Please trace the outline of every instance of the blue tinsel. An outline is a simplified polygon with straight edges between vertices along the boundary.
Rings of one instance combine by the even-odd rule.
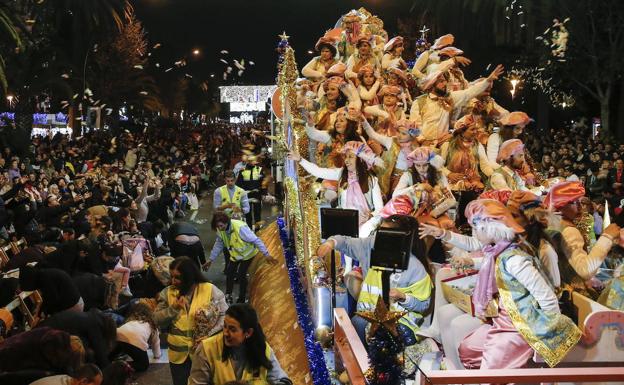
[[[289,238],[283,217],[278,217],[277,222],[284,251],[285,260],[290,281],[291,290],[293,295],[298,317],[298,323],[302,330],[304,335],[304,342],[307,353],[312,380],[314,385],[331,385],[330,376],[326,364],[321,346],[315,339],[314,334],[314,325],[309,310],[306,292],[302,284],[299,270],[296,263],[293,240]]]

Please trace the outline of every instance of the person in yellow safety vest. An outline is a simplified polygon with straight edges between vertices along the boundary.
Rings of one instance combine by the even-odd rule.
[[[191,354],[195,344],[199,342],[197,333],[199,329],[196,324],[196,317],[201,314],[202,324],[207,323],[214,326],[208,331],[202,331],[202,337],[211,336],[221,331],[227,305],[223,292],[204,278],[196,263],[187,257],[179,257],[170,264],[171,284],[160,292],[157,307],[154,313],[154,319],[160,329],[167,330],[168,354],[173,385],[186,385],[191,369]],[[209,320],[204,320],[208,314]]]
[[[239,296],[237,302],[241,303],[245,302],[247,286],[247,271],[255,256],[261,253],[265,256],[267,261],[272,264],[276,264],[277,260],[271,256],[263,242],[252,231],[245,222],[229,218],[224,212],[216,212],[213,217],[211,225],[213,230],[217,231],[217,236],[208,261],[204,265],[204,269],[208,269],[219,254],[223,251],[228,250],[230,260],[226,268],[226,299],[231,303],[231,296],[233,291],[234,279],[236,275],[239,286]]]
[[[407,270],[392,274],[390,278],[389,298],[391,303],[390,309],[396,311],[407,311],[406,315],[399,320],[398,330],[405,346],[416,344],[415,334],[418,330],[423,318],[423,314],[429,310],[433,285],[431,278],[432,273],[429,259],[427,259],[424,242],[417,236],[418,222],[414,217],[403,215],[394,215],[383,220],[381,227],[386,228],[400,228],[412,231],[412,248]],[[317,256],[326,257],[334,249],[359,261],[364,281],[357,302],[357,311],[374,311],[378,299],[383,293],[381,271],[370,266],[371,254],[375,241],[375,235],[365,238],[355,238],[344,236],[332,236],[317,249]],[[366,327],[369,322],[358,316],[353,316],[352,322],[362,342],[366,344]]]
[[[266,338],[259,323],[256,311],[249,304],[234,304],[226,312],[223,332],[204,340],[194,353],[188,385],[223,385],[235,382],[239,382],[251,385],[292,385],[292,382],[281,367],[270,345],[266,342]]]
[[[247,192],[248,198],[253,201],[249,201],[250,207],[250,211],[246,215],[246,223],[254,230],[257,222],[261,221],[262,203],[262,188],[264,177],[263,171],[261,166],[259,166],[259,160],[258,156],[249,156],[247,166],[239,174],[236,184]]]
[[[236,180],[234,173],[230,170],[224,172],[225,184],[214,191],[213,204],[215,211],[225,211],[231,218],[233,214],[241,215],[240,214],[246,215],[250,210],[247,194],[244,190],[235,184]]]

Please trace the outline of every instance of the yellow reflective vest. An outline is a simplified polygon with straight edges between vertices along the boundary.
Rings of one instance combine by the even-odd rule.
[[[209,365],[212,371],[212,378],[210,382],[215,385],[223,385],[229,382],[238,380],[250,385],[263,385],[268,384],[267,378],[268,370],[264,366],[252,372],[247,366],[243,371],[242,378],[237,379],[234,370],[231,359],[225,361],[222,359],[224,347],[223,333],[221,332],[202,341],[202,346]],[[267,342],[265,352],[266,356],[270,361],[271,349]]]
[[[376,306],[378,298],[382,295],[382,274],[380,270],[370,268],[364,280],[358,300],[357,307],[357,311],[373,311]],[[409,286],[404,288],[395,288],[400,292],[414,297],[420,301],[424,301],[430,297],[433,285],[428,274],[425,277]],[[405,325],[415,334],[419,329],[419,322],[422,317],[419,313],[409,311],[404,308],[397,302],[393,302],[390,309],[394,311],[407,311],[407,314],[400,319],[399,323]]]
[[[182,364],[188,356],[193,343],[194,320],[194,316],[197,310],[206,307],[210,304],[212,295],[212,284],[207,282],[198,284],[194,292],[192,300],[189,309],[181,309],[178,315],[173,322],[168,332],[167,341],[169,346],[168,355],[170,362],[176,364]],[[172,306],[177,300],[179,296],[179,290],[172,286],[168,286],[167,298],[169,306]]]
[[[258,167],[259,166],[254,166],[251,170],[247,169],[243,170],[241,173],[242,177],[244,181],[259,180],[261,176],[262,168]]]
[[[220,186],[221,204],[228,204],[233,203],[240,207],[241,207],[241,203],[243,195],[245,194],[245,190],[237,186],[234,187],[234,193],[231,199],[228,191],[227,185]]]
[[[243,241],[240,236],[240,229],[248,225],[243,221],[231,219],[231,230],[229,236],[226,231],[218,231],[217,234],[221,239],[223,241],[224,247],[228,249],[230,253],[230,261],[248,260],[254,257],[259,251],[254,244]]]

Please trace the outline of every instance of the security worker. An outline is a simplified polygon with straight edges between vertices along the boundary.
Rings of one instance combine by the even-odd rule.
[[[217,256],[223,251],[228,250],[229,254],[229,262],[226,268],[226,299],[231,302],[235,275],[239,284],[239,296],[237,302],[244,303],[246,299],[247,281],[247,271],[253,259],[257,254],[262,253],[266,258],[269,263],[274,264],[278,261],[270,255],[264,244],[243,221],[231,219],[223,212],[216,212],[213,217],[212,222],[212,229],[217,232],[217,237],[209,258],[203,268],[208,269]]]
[[[244,190],[235,184],[236,179],[232,170],[227,170],[224,175],[225,179],[225,184],[215,190],[213,200],[213,206],[216,211],[223,211],[231,217],[233,216],[237,219],[241,219],[243,214],[249,213],[250,209],[247,194]]]
[[[238,186],[247,191],[248,199],[249,197],[250,211],[246,215],[246,222],[250,228],[255,229],[256,223],[261,220],[262,187],[264,176],[262,168],[259,165],[259,161],[258,156],[248,156],[247,163],[245,169],[241,171],[238,177],[237,186]]]

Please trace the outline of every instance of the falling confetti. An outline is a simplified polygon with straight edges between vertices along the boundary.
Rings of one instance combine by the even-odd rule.
[[[172,70],[174,68],[172,67],[171,67],[167,69],[163,72],[168,72]]]
[[[226,50],[221,50],[220,53],[225,55],[230,53]]]
[[[240,78],[244,72],[243,70],[239,70],[237,73]]]
[[[156,68],[160,68],[160,63],[155,63]]]
[[[193,78],[193,76],[187,73],[186,72],[185,77],[189,78]]]
[[[229,64],[226,60],[222,59],[220,59],[221,62],[225,64]]]
[[[136,65],[132,68],[143,70],[145,68],[141,65]]]
[[[232,72],[233,68],[229,66],[228,66],[226,70],[226,71],[228,74]]]
[[[75,99],[80,95],[77,93],[75,94],[74,94],[72,98]]]
[[[143,95],[148,95],[148,92],[144,91],[141,91],[140,94]]]
[[[106,110],[106,114],[109,115],[111,115],[112,111],[112,108],[107,108]]]
[[[161,43],[156,43],[153,47],[153,49],[157,49],[161,47]]]
[[[249,61],[249,65],[251,66],[255,65],[255,62],[251,61]]]
[[[65,79],[68,79],[69,77],[69,75],[67,74],[62,74],[61,77]]]
[[[245,69],[244,65],[239,62],[240,61],[234,60],[234,64],[236,68],[240,70],[244,70]]]

